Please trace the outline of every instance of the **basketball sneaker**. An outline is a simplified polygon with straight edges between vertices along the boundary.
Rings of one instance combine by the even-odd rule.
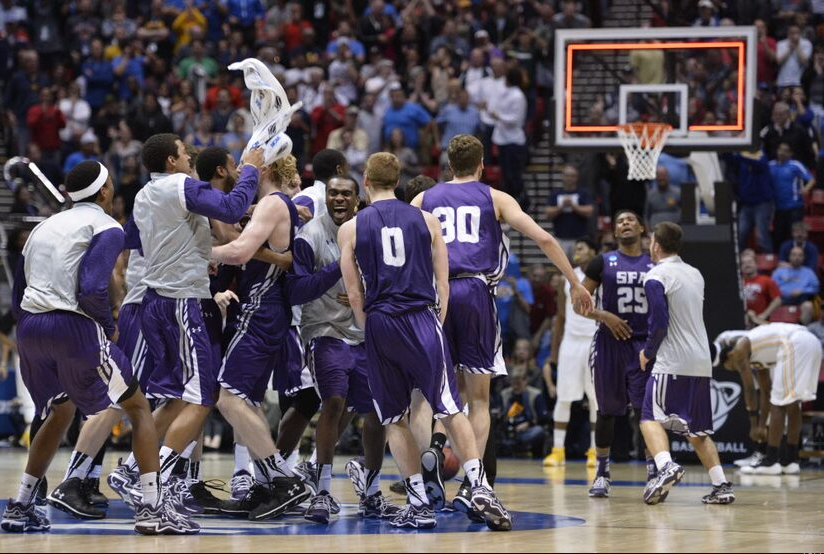
[[[104,508],[108,507],[109,501],[107,497],[100,492],[99,487],[99,478],[87,478],[82,481],[82,489],[89,503],[97,507]]]
[[[253,483],[247,491],[245,496],[239,499],[233,499],[222,502],[219,508],[220,513],[231,516],[248,518],[252,510],[271,501],[273,497],[269,487],[258,483]]]
[[[800,474],[801,469],[799,464],[794,462],[786,465],[782,465],[782,475],[796,475]]]
[[[200,526],[188,517],[176,511],[173,503],[167,500],[154,507],[145,505],[138,508],[135,514],[135,532],[145,535],[188,535],[200,533]]]
[[[332,497],[328,492],[324,491],[312,497],[309,506],[306,510],[304,517],[305,519],[316,523],[325,524],[329,523],[332,513]]]
[[[204,508],[199,505],[191,493],[185,479],[175,474],[170,476],[168,481],[163,485],[164,491],[180,513],[196,514],[200,514],[204,513]]]
[[[391,503],[383,496],[381,492],[378,492],[373,495],[368,497],[362,496],[359,502],[359,508],[358,512],[360,516],[366,519],[391,519],[398,515],[401,509],[400,507]]]
[[[543,467],[558,467],[565,466],[565,447],[553,447],[551,453],[544,458],[543,463]]]
[[[410,504],[406,504],[390,522],[391,526],[399,528],[424,529],[433,529],[437,524],[434,511],[428,506],[416,507]]]
[[[782,476],[782,468],[781,464],[777,462],[773,464],[767,465],[762,462],[761,464],[754,466],[748,466],[741,468],[741,473],[747,475],[777,476]]]
[[[734,492],[731,483],[724,483],[717,486],[713,486],[711,493],[702,498],[702,504],[717,504],[721,505],[728,504],[732,504],[735,500]]]
[[[421,458],[422,475],[428,501],[433,510],[438,511],[442,510],[445,506],[446,496],[442,475],[444,459],[443,452],[435,448],[429,448],[422,453]]]
[[[734,461],[734,465],[740,468],[751,466],[756,466],[761,464],[765,458],[765,454],[757,451],[750,456],[746,458],[741,459]]]
[[[345,467],[348,475],[352,483],[357,496],[362,499],[366,493],[366,469],[359,458],[355,458],[346,463]]]
[[[194,500],[199,506],[203,508],[204,513],[209,514],[219,514],[220,512],[221,500],[216,497],[208,490],[209,486],[204,481],[196,481],[188,485],[189,491]]]
[[[241,470],[233,475],[230,481],[230,491],[232,500],[239,501],[246,497],[251,487],[256,483],[249,472],[244,470]]]
[[[472,502],[471,487],[468,478],[465,477],[457,493],[452,502],[452,508],[456,511],[464,513],[473,523],[485,523],[486,521],[481,514],[480,515],[474,507]]]
[[[10,499],[3,513],[0,528],[7,532],[14,533],[43,532],[49,531],[51,527],[50,522],[43,510],[38,508],[33,502],[27,506]]]
[[[107,482],[111,489],[122,498],[126,505],[135,510],[141,505],[142,499],[142,494],[140,490],[140,486],[139,475],[137,471],[133,470],[127,465],[122,463],[122,458],[116,467],[108,477]]]
[[[645,489],[643,497],[645,503],[649,505],[655,505],[665,501],[671,488],[679,484],[685,475],[685,470],[679,465],[673,462],[669,462],[660,470],[656,478],[648,483]]]
[[[82,479],[75,477],[63,482],[48,495],[48,503],[54,507],[81,519],[101,519],[105,518],[106,514],[105,510],[97,508],[88,501],[82,487]]]
[[[589,448],[586,453],[587,462],[586,463],[586,467],[591,469],[596,468],[598,464],[597,459],[597,454],[595,448]]]
[[[311,497],[311,491],[307,485],[299,478],[295,477],[289,478],[275,478],[271,484],[271,490],[272,498],[267,502],[253,509],[249,514],[249,519],[253,521],[258,521],[277,518],[295,506],[299,505],[307,499]]]
[[[477,513],[481,515],[489,529],[495,531],[507,531],[511,530],[513,521],[511,516],[497,498],[493,490],[485,486],[481,485],[472,489],[471,494],[471,500],[473,507]]]
[[[313,496],[318,493],[319,470],[317,465],[308,461],[304,461],[296,465],[293,472],[309,489]]]
[[[597,476],[588,492],[589,498],[608,498],[610,493],[611,483],[611,479],[609,474],[605,475],[601,475]]]

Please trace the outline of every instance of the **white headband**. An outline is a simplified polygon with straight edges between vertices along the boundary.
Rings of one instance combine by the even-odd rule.
[[[104,186],[108,179],[109,173],[105,166],[99,162],[98,163],[100,169],[100,173],[93,183],[81,190],[73,192],[69,192],[68,195],[74,202],[87,198],[95,194]]]

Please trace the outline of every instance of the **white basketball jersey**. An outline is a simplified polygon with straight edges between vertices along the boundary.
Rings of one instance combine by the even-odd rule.
[[[572,305],[570,290],[571,290],[570,283],[565,280],[565,313],[564,336],[583,338],[591,338],[596,334],[598,323],[595,321],[576,314]],[[585,275],[584,270],[577,266],[574,270],[579,282],[583,282]]]

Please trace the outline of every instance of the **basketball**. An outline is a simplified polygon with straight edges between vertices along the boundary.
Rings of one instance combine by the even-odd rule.
[[[460,466],[459,460],[453,453],[451,448],[447,447],[443,449],[444,455],[445,456],[443,470],[443,476],[444,482],[453,478],[458,474]]]

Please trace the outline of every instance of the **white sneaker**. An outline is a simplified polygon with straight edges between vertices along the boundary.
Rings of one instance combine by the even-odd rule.
[[[734,461],[734,465],[740,468],[751,466],[756,466],[760,464],[764,459],[765,455],[760,452],[756,451],[750,456],[746,458],[741,459]]]
[[[756,466],[750,466],[741,468],[741,473],[747,475],[751,475],[780,476],[782,473],[782,467],[779,462],[769,466],[762,465]]]
[[[782,475],[796,475],[800,474],[800,465],[797,463],[791,463],[785,466],[782,466]]]

